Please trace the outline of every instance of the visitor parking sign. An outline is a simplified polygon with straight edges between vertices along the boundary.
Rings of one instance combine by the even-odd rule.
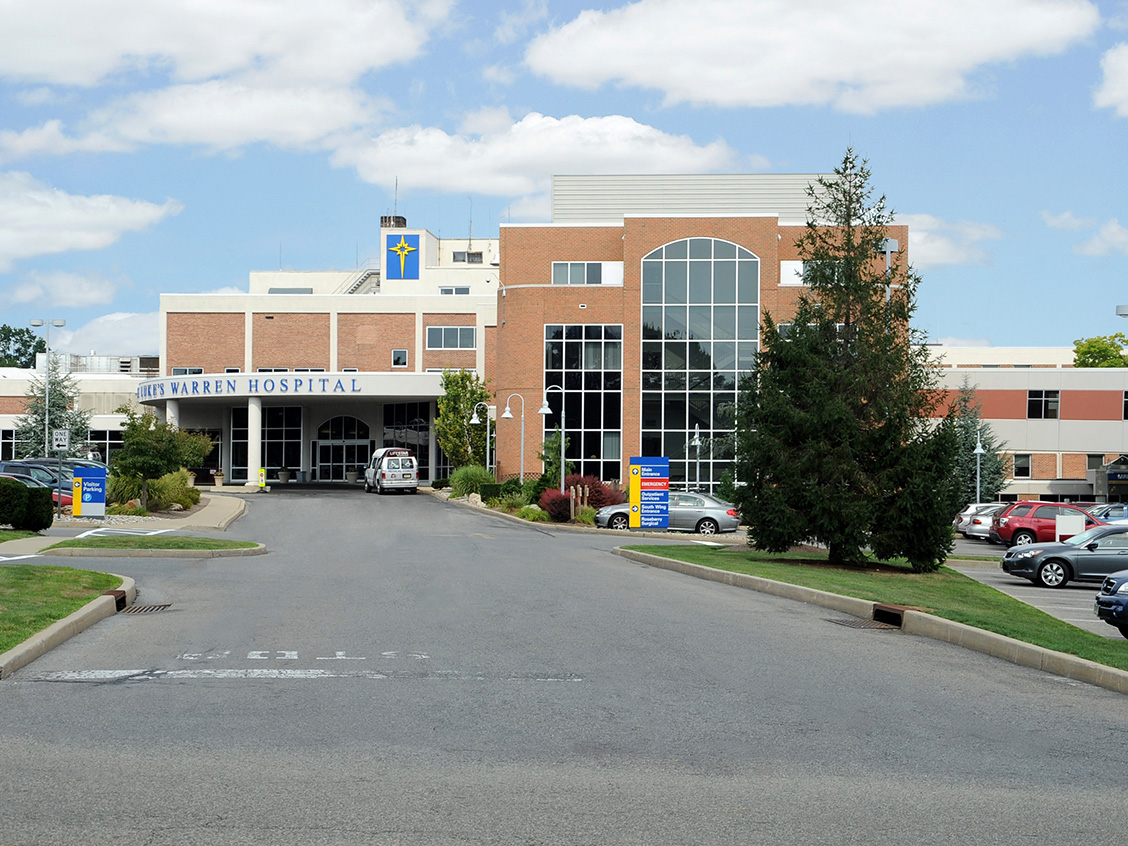
[[[106,502],[106,471],[101,468],[95,468],[77,467],[74,474],[72,496],[72,512],[74,516],[91,517],[104,517]]]

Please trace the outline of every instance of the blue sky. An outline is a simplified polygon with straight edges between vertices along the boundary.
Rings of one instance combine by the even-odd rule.
[[[875,187],[910,228],[910,259],[923,278],[917,322],[932,341],[993,346],[1069,346],[1077,338],[1128,330],[1114,308],[1128,302],[1128,144],[1128,2],[1072,0],[643,0],[603,5],[550,0],[157,0],[1,0],[0,5],[0,322],[24,327],[31,318],[65,318],[51,346],[76,353],[156,353],[159,293],[245,290],[252,269],[345,270],[378,255],[379,216],[396,208],[410,223],[444,236],[496,236],[500,222],[547,221],[550,178],[556,173],[828,173],[850,145],[869,160]]]

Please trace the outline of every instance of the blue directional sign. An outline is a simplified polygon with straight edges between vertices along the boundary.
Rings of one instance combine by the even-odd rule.
[[[104,517],[106,504],[106,470],[102,468],[84,467],[76,467],[74,471],[72,497],[72,512],[74,516],[93,517]]]
[[[629,527],[633,529],[667,529],[669,522],[669,457],[631,457],[629,464],[630,475],[629,480],[630,508]]]

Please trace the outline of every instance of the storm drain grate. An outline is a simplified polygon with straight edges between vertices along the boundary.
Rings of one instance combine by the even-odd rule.
[[[862,629],[891,630],[899,630],[899,626],[893,625],[878,621],[855,618],[833,619],[828,618],[827,621],[840,625],[853,628]]]
[[[166,610],[170,608],[171,604],[145,605],[135,604],[124,609],[121,613],[141,614],[158,612]]]

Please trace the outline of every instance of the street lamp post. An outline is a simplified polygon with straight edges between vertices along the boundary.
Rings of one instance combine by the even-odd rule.
[[[489,406],[485,401],[480,401],[474,407],[472,416],[469,422],[472,425],[478,425],[481,421],[478,416],[477,410],[480,405],[485,408],[486,435],[485,452],[485,457],[486,469],[490,470],[490,429]]]
[[[501,417],[504,419],[512,419],[512,415],[509,404],[513,397],[518,397],[521,401],[521,419],[520,452],[520,480],[523,485],[524,479],[524,462],[525,440],[525,409],[523,396],[517,393],[513,393],[507,398],[505,408]]]
[[[49,457],[50,453],[49,404],[51,350],[50,343],[50,330],[51,326],[60,327],[66,326],[66,321],[61,319],[32,319],[29,324],[33,327],[45,327],[46,344],[44,385],[45,389],[44,414],[44,457]]]
[[[551,409],[548,403],[548,395],[550,391],[557,390],[561,392],[560,427],[560,440],[561,444],[560,467],[560,492],[564,494],[565,488],[565,429],[564,390],[562,386],[558,385],[553,385],[545,388],[542,405],[537,414],[548,415],[552,413]]]
[[[977,462],[977,479],[976,496],[975,503],[981,502],[980,481],[981,483],[981,461],[982,457],[986,452],[982,445],[979,433],[977,431],[977,443],[974,452]]]

